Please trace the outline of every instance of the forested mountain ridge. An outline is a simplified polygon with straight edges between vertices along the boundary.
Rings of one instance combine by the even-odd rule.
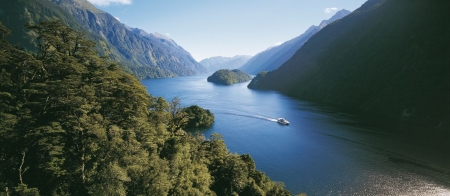
[[[205,68],[192,58],[189,53],[180,47],[175,47],[166,43],[165,41],[152,36],[144,37],[129,30],[126,26],[121,23],[110,14],[97,9],[85,0],[51,0],[73,15],[75,19],[87,29],[92,32],[103,37],[119,50],[118,51],[135,64],[141,66],[136,68],[131,69],[138,74],[145,73],[146,68],[160,69],[165,72],[169,72],[175,76],[179,76],[194,75],[205,71]]]
[[[171,77],[187,75],[193,75],[206,71],[204,67],[194,60],[190,54],[182,48],[171,44],[155,36],[146,37],[134,32],[118,21],[111,15],[96,8],[85,0],[55,0],[51,1],[43,0],[19,0],[15,1],[4,1],[0,3],[0,9],[4,10],[0,16],[5,26],[13,30],[14,43],[18,43],[29,50],[36,50],[27,43],[30,43],[30,38],[23,25],[27,23],[35,24],[43,20],[60,18],[66,24],[78,30],[89,33],[93,39],[97,44],[97,49],[101,55],[107,56],[120,64],[139,78],[156,78]],[[20,31],[21,35],[17,35]]]
[[[95,43],[83,38],[83,33],[70,29],[60,21],[55,20],[27,26],[36,38],[37,52],[31,55],[6,41],[6,36],[11,32],[0,23],[0,195],[291,195],[278,183],[274,183],[263,173],[255,169],[255,165],[250,155],[236,155],[229,152],[220,136],[214,134],[209,140],[200,135],[191,135],[181,129],[188,118],[178,99],[168,102],[161,98],[150,96],[135,77],[124,72],[118,65],[98,56],[94,49]],[[194,113],[201,113],[196,106]]]
[[[295,54],[295,53],[307,40],[321,29],[327,25],[349,14],[350,11],[343,9],[334,14],[329,20],[324,20],[317,26],[314,25],[308,28],[304,33],[299,36],[285,42],[278,46],[273,47],[269,48],[264,51],[259,53],[253,57],[246,63],[239,68],[245,72],[256,75],[258,73],[262,71],[271,71],[276,69],[279,67]]]
[[[199,62],[201,64],[209,71],[216,71],[222,69],[236,69],[240,67],[246,63],[251,57],[250,55],[238,55],[231,57],[227,57],[217,56],[204,59]]]
[[[391,0],[370,0],[346,17],[327,26],[308,40],[296,54],[278,69],[253,79],[259,83],[250,83],[249,88],[277,90],[294,97],[364,110],[385,116],[423,124],[445,130],[449,130],[449,90],[450,86],[449,61],[449,12],[445,9],[450,6],[449,1]]]
[[[118,52],[108,46],[102,38],[94,34],[88,32],[76,21],[74,17],[58,6],[51,2],[46,0],[16,0],[14,1],[0,1],[0,21],[13,32],[7,39],[11,43],[16,45],[28,51],[37,51],[36,47],[34,44],[34,37],[32,37],[30,31],[23,25],[28,24],[36,24],[41,21],[46,20],[53,20],[57,19],[74,29],[85,32],[85,36],[97,43],[96,48],[100,55],[107,56],[114,60],[116,56],[111,53]]]

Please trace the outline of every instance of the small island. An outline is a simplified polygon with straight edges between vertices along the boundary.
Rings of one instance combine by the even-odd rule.
[[[234,84],[235,83],[246,82],[252,79],[252,77],[246,73],[242,71],[237,69],[231,70],[226,69],[222,69],[215,72],[215,73],[207,78],[207,81],[210,82],[228,85]]]

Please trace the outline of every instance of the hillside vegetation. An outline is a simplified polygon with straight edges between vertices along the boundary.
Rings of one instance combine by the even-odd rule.
[[[263,173],[255,169],[255,164],[249,155],[230,154],[219,134],[206,139],[201,135],[192,135],[185,132],[180,128],[186,125],[186,113],[176,98],[169,103],[160,97],[154,97],[146,93],[146,89],[132,76],[126,73],[116,64],[98,56],[94,49],[95,42],[84,39],[82,33],[72,30],[59,21],[45,21],[28,27],[36,37],[37,53],[30,54],[8,43],[5,37],[11,32],[0,23],[0,195],[290,195],[280,183],[273,182]]]
[[[277,90],[294,97],[368,111],[382,116],[405,120],[449,131],[450,76],[449,71],[450,32],[449,13],[447,9],[450,5],[450,1],[392,0],[369,0],[357,10],[340,20],[327,26],[312,37],[297,51],[295,55],[278,69],[268,73],[263,77],[254,78],[257,83],[250,83],[249,88]]]

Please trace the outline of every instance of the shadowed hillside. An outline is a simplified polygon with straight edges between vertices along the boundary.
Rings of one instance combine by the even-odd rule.
[[[279,67],[294,55],[297,50],[312,36],[323,28],[327,25],[349,14],[351,12],[344,9],[339,11],[328,20],[324,20],[317,26],[314,25],[310,27],[301,35],[290,40],[285,42],[278,46],[272,47],[264,51],[259,53],[252,58],[239,69],[243,70],[245,72],[256,75],[259,71],[271,71],[276,69]]]
[[[393,0],[370,0],[346,17],[324,28],[316,34],[289,60],[277,70],[255,78],[253,82],[249,84],[249,88],[277,90],[294,97],[365,110],[385,116],[428,125],[441,129],[448,130],[449,116],[449,53],[449,33],[450,29],[448,9],[450,5],[449,1]]]

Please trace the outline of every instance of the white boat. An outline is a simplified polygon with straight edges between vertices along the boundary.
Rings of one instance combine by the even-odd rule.
[[[277,122],[281,124],[288,125],[289,125],[289,121],[285,120],[287,119],[282,118],[278,118]]]

